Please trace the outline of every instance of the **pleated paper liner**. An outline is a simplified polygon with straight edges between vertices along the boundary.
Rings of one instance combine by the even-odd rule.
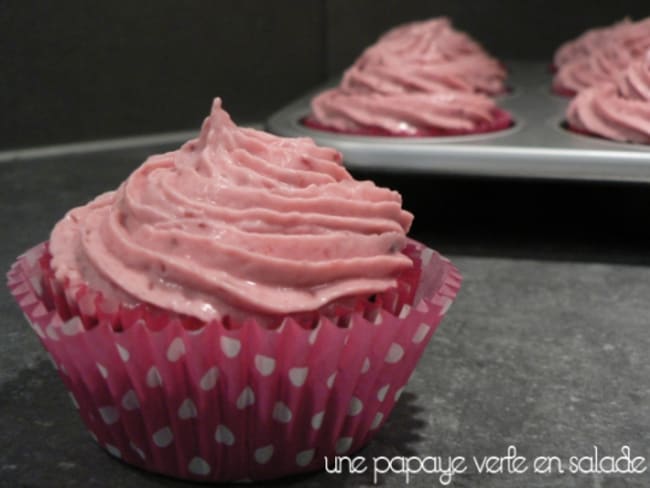
[[[398,288],[380,295],[373,301],[356,302],[354,308],[338,310],[330,319],[323,315],[308,323],[288,317],[276,328],[264,328],[251,319],[237,325],[217,320],[206,324],[143,308],[135,310],[108,309],[99,296],[83,289],[67,295],[48,275],[46,245],[42,244],[21,255],[8,274],[8,287],[57,368],[74,404],[94,439],[112,455],[141,468],[175,477],[206,481],[261,480],[323,468],[324,458],[351,453],[363,446],[385,422],[431,336],[456,295],[462,281],[458,271],[446,258],[412,240],[405,252],[414,260],[414,269],[401,278]]]

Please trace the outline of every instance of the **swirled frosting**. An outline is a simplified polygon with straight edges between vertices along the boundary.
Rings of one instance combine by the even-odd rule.
[[[486,54],[481,46],[464,33],[454,30],[447,18],[436,18],[425,21],[409,23],[389,31],[365,51],[345,73],[339,86],[321,93],[312,99],[312,116],[306,121],[307,125],[336,131],[388,135],[438,135],[480,132],[504,128],[510,124],[510,117],[483,93],[494,95],[505,91],[506,71],[500,63]]]
[[[558,70],[553,81],[553,87],[556,92],[567,95],[573,95],[583,89],[613,78],[635,60],[640,58],[650,46],[650,17],[634,22],[627,19],[608,27],[593,29],[585,33],[573,41],[566,43],[557,50],[553,61]]]
[[[394,52],[400,51],[405,54],[418,53],[426,58],[439,55],[444,59],[450,60],[461,56],[475,54],[487,54],[482,46],[468,35],[454,28],[450,19],[446,17],[439,17],[431,19],[406,23],[390,29],[379,38],[377,42],[394,42]]]
[[[402,209],[400,194],[365,181],[355,181],[342,165],[340,152],[317,146],[308,138],[288,139],[235,125],[216,99],[210,116],[204,121],[199,137],[184,144],[178,151],[150,157],[115,191],[104,194],[87,205],[71,210],[55,227],[51,235],[52,268],[57,279],[72,286],[84,284],[127,303],[144,302],[206,321],[228,315],[239,320],[251,313],[272,316],[315,310],[340,298],[372,294],[394,286],[396,275],[413,264],[402,252],[413,216]]]
[[[387,94],[419,92],[428,93],[444,90],[455,90],[467,92],[476,92],[494,95],[505,92],[506,71],[500,63],[485,52],[481,46],[464,33],[454,30],[447,18],[437,18],[426,21],[416,22],[397,27],[384,35],[374,44],[366,49],[350,68],[345,73],[340,87],[346,91],[370,92]]]
[[[628,51],[619,42],[611,42],[587,57],[577,59],[562,66],[556,74],[553,81],[553,89],[558,93],[572,96],[583,89],[611,79],[630,64],[634,59]]]
[[[601,136],[612,140],[650,144],[650,50],[645,57],[632,64],[612,82],[605,82],[580,92],[567,108],[567,120],[571,128],[579,131]]]
[[[625,19],[610,26],[600,27],[587,30],[575,39],[566,42],[557,49],[554,55],[553,62],[554,66],[558,69],[563,66],[578,59],[585,59],[595,52],[599,50],[613,38],[618,29],[624,29],[633,23],[629,19]]]
[[[475,133],[504,128],[510,125],[511,119],[507,113],[498,108],[490,98],[479,94],[459,92],[449,90],[432,93],[403,93],[384,95],[373,93],[350,93],[336,88],[321,93],[312,100],[313,118],[331,130],[343,132],[411,136],[446,135]]]

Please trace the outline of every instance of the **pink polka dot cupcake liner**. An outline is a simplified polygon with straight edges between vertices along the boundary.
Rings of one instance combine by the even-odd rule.
[[[8,273],[8,287],[50,356],[70,394],[71,400],[96,442],[115,457],[146,470],[180,478],[207,481],[264,480],[323,468],[325,457],[352,453],[362,447],[385,422],[431,337],[459,290],[462,277],[448,259],[412,240],[404,251],[414,262],[413,270],[400,278],[397,288],[306,322],[298,317],[287,317],[275,328],[264,328],[251,318],[236,326],[226,321],[201,323],[150,310],[106,310],[97,295],[82,290],[71,297],[44,273],[47,251],[44,243],[21,255]]]

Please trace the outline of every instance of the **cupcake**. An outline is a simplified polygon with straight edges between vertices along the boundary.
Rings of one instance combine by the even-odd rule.
[[[505,93],[506,71],[498,61],[492,58],[474,41],[465,34],[454,30],[446,18],[408,24],[392,29],[366,50],[344,74],[338,87],[319,93],[311,102],[311,115],[304,120],[305,125],[318,129],[350,134],[394,136],[436,136],[473,134],[500,130],[512,124],[508,113],[498,107],[489,96]]]
[[[557,70],[563,66],[576,60],[582,60],[597,52],[613,38],[617,30],[628,28],[633,22],[627,18],[610,26],[593,28],[586,31],[575,39],[566,42],[559,47],[556,51],[553,58],[553,67]]]
[[[650,144],[650,49],[643,58],[631,64],[624,72],[619,74],[614,81],[607,81],[582,91],[573,99],[567,110],[566,117],[569,128],[574,131],[622,142],[630,142],[642,144]]]
[[[175,477],[205,481],[258,480],[320,469],[326,457],[353,452],[363,446],[385,422],[433,332],[457,293],[461,277],[448,260],[406,236],[413,216],[401,208],[401,195],[367,181],[355,181],[341,164],[341,155],[333,149],[318,147],[308,138],[290,139],[235,126],[217,100],[198,137],[176,151],[148,158],[119,188],[69,212],[52,230],[51,239],[20,256],[8,274],[8,287],[50,355],[92,437],[112,455],[138,467]]]
[[[577,39],[561,46],[555,54],[554,61],[557,71],[553,80],[553,91],[563,96],[573,96],[581,90],[608,80],[611,80],[624,70],[633,62],[642,57],[644,52],[650,47],[650,17],[637,22],[625,20],[613,26],[591,30],[581,36]]]

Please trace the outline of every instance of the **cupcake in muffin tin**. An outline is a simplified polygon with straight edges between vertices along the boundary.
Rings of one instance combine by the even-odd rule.
[[[303,122],[308,127],[340,133],[363,135],[434,137],[481,133],[504,129],[512,124],[511,116],[489,97],[506,93],[506,71],[501,63],[488,55],[478,43],[465,34],[455,30],[447,18],[437,18],[432,20],[411,23],[392,29],[366,50],[344,74],[339,86],[318,94],[311,102],[311,114]]]
[[[650,49],[644,57],[632,64],[612,81],[607,81],[581,91],[572,101],[567,110],[566,117],[569,128],[577,132],[622,142],[629,142],[643,144],[650,144]]]

